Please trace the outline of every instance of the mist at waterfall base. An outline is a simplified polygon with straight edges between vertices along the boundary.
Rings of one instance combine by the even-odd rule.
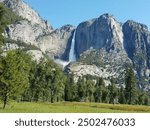
[[[70,60],[66,61],[60,59],[56,59],[55,62],[62,65],[63,67],[63,68],[69,64],[71,62],[72,62],[76,61],[76,57],[75,48],[75,41],[76,31],[74,31],[71,44],[70,49],[69,55],[69,59]]]

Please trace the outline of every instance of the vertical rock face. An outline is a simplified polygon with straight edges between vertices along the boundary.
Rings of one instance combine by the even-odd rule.
[[[128,21],[123,25],[124,41],[124,46],[127,52],[129,57],[133,60],[134,60],[134,59],[137,54],[137,53],[142,55],[142,53],[144,57],[145,56],[147,55],[148,48],[147,48],[150,43],[150,32],[149,34],[148,30],[147,26],[146,26],[142,24],[137,23],[133,21]]]
[[[36,37],[37,37],[41,34],[43,34],[43,30],[42,32],[43,29],[39,27],[39,28],[34,27],[34,25],[30,25],[32,24],[28,21],[26,20],[23,20],[19,21],[13,24],[9,25],[6,29],[6,37],[10,38],[10,39],[22,41],[28,44],[36,45]],[[38,32],[37,30],[38,28]]]
[[[99,17],[99,18],[88,21],[82,23],[77,27],[76,38],[76,50],[79,56],[82,52],[83,52],[89,49],[89,48],[98,49],[104,48],[105,50],[109,52],[111,50],[119,51],[123,51],[123,37],[122,28],[121,24],[116,21],[113,16],[112,16],[108,14],[105,14]]]
[[[3,2],[5,6],[6,6],[12,10],[15,14],[22,17],[22,20],[12,24],[13,25],[9,25],[6,30],[6,37],[10,39],[22,41],[28,44],[31,44],[37,46],[36,40],[39,36],[48,34],[52,32],[53,30],[51,26],[44,20],[39,16],[39,14],[28,5],[21,0],[4,0]]]
[[[66,25],[64,26],[59,29],[57,29],[49,34],[44,36],[39,37],[37,40],[38,45],[41,50],[46,53],[49,57],[53,59],[55,58],[59,58],[64,60],[68,60],[69,56],[70,46],[71,48],[71,42],[73,35],[74,29],[75,31],[75,27],[70,25]]]
[[[143,86],[147,86],[150,79],[149,74],[146,72],[149,72],[150,66],[150,34],[146,25],[140,24],[133,21],[128,21],[123,25],[124,41],[124,46],[127,53],[129,57],[132,61],[137,72],[139,77],[139,79],[143,85]]]

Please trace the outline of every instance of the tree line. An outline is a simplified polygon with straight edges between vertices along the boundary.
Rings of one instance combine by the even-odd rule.
[[[117,103],[124,104],[132,104],[149,105],[149,98],[147,93],[139,89],[137,85],[136,77],[132,68],[127,69],[125,73],[125,86],[118,87],[115,83],[115,79],[111,79],[111,84],[106,86],[103,78],[90,76],[90,75],[83,76],[78,78],[78,79],[75,83],[73,74],[65,74],[53,61],[49,60],[41,59],[38,63],[32,60],[31,56],[23,51],[18,49],[18,50],[9,51],[6,56],[1,56],[0,61],[0,97],[3,102],[3,109],[10,100],[14,100],[19,102],[23,101],[34,102],[51,102],[51,103],[63,101],[92,102],[105,103],[109,103],[113,104]]]
[[[69,77],[65,90],[65,101],[75,101],[94,102],[102,103],[119,104],[124,104],[143,105],[149,105],[149,98],[148,93],[138,88],[136,77],[132,68],[128,68],[125,72],[125,86],[117,86],[115,83],[115,79],[110,79],[111,83],[110,84],[106,86],[104,81],[103,78],[99,77],[94,77],[90,75],[82,76],[84,77],[79,77],[77,83],[74,83],[73,76],[69,76],[68,79]]]

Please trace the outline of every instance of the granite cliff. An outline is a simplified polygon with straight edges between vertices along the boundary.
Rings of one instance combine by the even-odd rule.
[[[87,64],[93,65],[97,65],[98,69],[104,70],[95,75],[99,75],[99,76],[103,73],[102,77],[108,79],[112,78],[116,78],[118,84],[122,83],[121,80],[124,76],[124,71],[128,66],[132,66],[135,71],[136,74],[139,81],[139,85],[143,88],[149,88],[150,77],[150,60],[149,62],[150,57],[149,52],[150,54],[150,33],[147,26],[136,22],[131,20],[128,21],[124,23],[119,23],[112,15],[108,14],[104,14],[97,18],[87,21],[83,22],[77,27],[76,32],[76,37],[75,50],[80,62],[85,64],[79,65],[69,65],[73,67],[69,67],[70,71],[76,73],[78,74],[76,75],[84,75],[84,73],[78,71],[82,70],[86,70],[86,74],[90,74],[92,69],[93,72],[93,67],[87,66]],[[106,77],[104,72],[109,72]]]
[[[75,27],[70,25],[66,25],[62,27],[59,29],[54,30],[52,26],[45,20],[43,20],[39,14],[32,8],[27,4],[21,0],[1,0],[0,2],[13,11],[14,13],[22,18],[20,21],[16,21],[16,22],[10,25],[6,28],[5,35],[6,38],[9,39],[17,41],[23,42],[29,45],[33,45],[40,49],[42,53],[44,53],[49,56],[49,58],[53,59],[56,58],[61,58],[65,60],[68,60],[68,57],[71,38],[72,38]],[[17,45],[13,43],[13,47],[12,45],[10,45],[12,48],[16,48]],[[10,44],[8,42],[7,45],[9,45]],[[7,46],[3,48],[8,48]],[[10,47],[9,50],[11,49]]]
[[[34,45],[38,50],[29,49],[28,52],[33,54],[35,59],[38,59],[43,56],[43,54],[52,59],[56,60],[64,60],[60,62],[63,63],[65,61],[66,69],[65,67],[66,72],[70,73],[74,73],[76,78],[80,76],[89,74],[95,76],[103,77],[108,85],[111,78],[117,79],[116,84],[120,85],[124,85],[123,81],[124,75],[124,70],[129,66],[133,68],[138,79],[139,87],[146,89],[150,89],[150,33],[147,26],[143,24],[130,20],[124,23],[121,23],[116,20],[115,17],[109,14],[104,14],[97,18],[80,23],[77,27],[70,25],[66,25],[58,29],[54,29],[47,21],[43,20],[39,14],[27,4],[21,0],[1,0],[2,3],[9,8],[16,14],[23,18],[22,19],[8,26],[5,31],[5,37],[14,41],[20,41],[28,45]],[[8,50],[15,49],[19,47],[14,43],[8,42],[4,48]],[[74,50],[74,54],[77,59],[78,60],[70,63],[69,58],[71,47]],[[72,43],[76,44],[72,47]]]

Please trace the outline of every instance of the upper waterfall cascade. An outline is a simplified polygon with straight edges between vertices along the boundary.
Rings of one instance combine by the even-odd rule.
[[[71,44],[69,55],[69,62],[76,61],[76,57],[75,48],[75,41],[76,31],[74,31],[74,32]]]

